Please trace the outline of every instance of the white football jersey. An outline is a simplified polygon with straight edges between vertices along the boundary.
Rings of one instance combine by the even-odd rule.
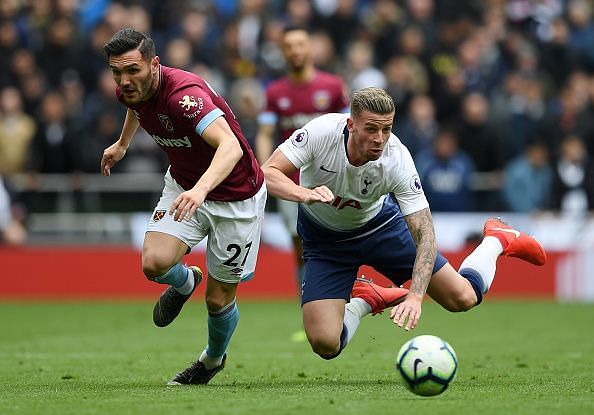
[[[349,230],[361,227],[374,217],[379,212],[388,193],[393,193],[398,201],[402,214],[406,215],[422,210],[428,206],[413,160],[408,150],[395,135],[391,134],[379,159],[357,167],[350,164],[347,157],[345,142],[346,121],[350,114],[329,113],[316,118],[294,132],[279,148],[292,164],[300,170],[300,185],[307,188],[313,188],[323,185],[327,186],[334,194],[335,198],[332,203],[322,204],[302,205],[306,212],[319,223],[332,230]]]

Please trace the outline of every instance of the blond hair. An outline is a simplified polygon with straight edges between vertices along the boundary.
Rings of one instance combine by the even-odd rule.
[[[383,89],[375,87],[366,87],[353,92],[351,99],[351,116],[359,116],[364,111],[368,111],[375,114],[389,114],[395,111],[395,105],[391,96]]]

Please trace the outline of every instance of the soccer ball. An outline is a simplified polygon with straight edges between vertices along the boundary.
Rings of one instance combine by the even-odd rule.
[[[456,377],[458,363],[456,355],[452,347],[445,341],[438,337],[431,335],[422,335],[414,338],[405,343],[398,352],[396,367],[402,378],[402,382],[409,390],[418,395],[425,396],[433,396],[442,393]]]

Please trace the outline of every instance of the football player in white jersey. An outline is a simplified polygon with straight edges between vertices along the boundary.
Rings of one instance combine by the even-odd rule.
[[[362,317],[370,313],[379,313],[385,308],[393,306],[390,315],[395,324],[407,330],[413,329],[419,321],[422,301],[426,293],[449,311],[466,311],[479,304],[494,279],[497,259],[500,255],[514,256],[537,265],[545,264],[546,255],[542,247],[535,239],[510,227],[496,218],[485,222],[483,242],[461,263],[459,271],[455,270],[437,250],[431,213],[410,153],[391,131],[396,108],[392,99],[383,89],[371,87],[355,91],[351,98],[351,114],[329,114],[320,116],[293,133],[271,156],[263,167],[269,193],[283,199],[300,202],[298,229],[304,248],[305,272],[302,290],[302,312],[305,331],[314,352],[327,360],[336,357],[351,339]],[[398,286],[411,278],[410,290],[381,287],[357,276],[360,265],[372,266]],[[300,186],[288,179],[296,170],[300,170]]]

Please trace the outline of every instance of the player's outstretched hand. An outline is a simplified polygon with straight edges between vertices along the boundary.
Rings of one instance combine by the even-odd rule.
[[[193,188],[180,194],[173,202],[169,209],[169,215],[174,214],[174,220],[180,222],[185,219],[190,219],[199,207],[203,204],[206,194],[197,189]]]
[[[390,316],[394,323],[407,331],[415,328],[421,316],[421,311],[422,297],[409,291],[406,299],[401,303],[393,307],[391,311]]]
[[[123,158],[127,150],[117,142],[116,142],[104,150],[101,162],[101,171],[102,175],[106,176],[110,176],[110,169],[118,162]]]
[[[303,202],[309,205],[315,203],[328,203],[334,200],[334,196],[331,190],[325,186],[320,186],[313,189],[307,194],[306,198]]]

